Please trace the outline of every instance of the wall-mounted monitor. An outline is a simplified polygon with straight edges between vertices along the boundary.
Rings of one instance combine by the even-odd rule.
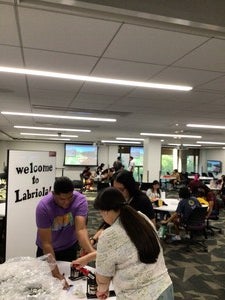
[[[130,147],[130,155],[134,157],[135,165],[138,166],[143,166],[143,160],[144,152],[144,148],[142,147]]]
[[[222,172],[222,162],[217,160],[207,160],[207,172],[220,173]]]
[[[98,148],[96,145],[88,144],[71,144],[67,143],[69,144],[64,144],[64,166],[97,166],[98,164]]]

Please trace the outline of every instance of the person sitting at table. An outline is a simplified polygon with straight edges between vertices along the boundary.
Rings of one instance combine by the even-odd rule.
[[[171,182],[174,189],[178,183],[179,185],[180,181],[180,175],[177,169],[174,169],[172,173],[171,172],[171,177],[175,177],[176,178],[171,180]]]
[[[98,299],[106,299],[109,294],[109,286],[112,279],[116,295],[117,300],[136,299],[141,299],[145,300],[150,299],[174,299],[173,292],[173,285],[164,261],[163,251],[154,226],[148,218],[143,214],[138,212],[129,205],[121,192],[117,188],[109,187],[100,192],[97,196],[94,202],[94,207],[99,210],[101,215],[106,222],[112,226],[104,230],[99,238],[97,250],[96,265],[97,295]]]
[[[179,202],[176,211],[166,220],[161,221],[161,224],[167,224],[171,222],[174,223],[175,229],[175,236],[172,237],[172,241],[177,241],[181,240],[180,233],[180,227],[184,224],[185,224],[193,210],[194,208],[202,206],[199,202],[195,197],[191,197],[190,191],[188,187],[184,187],[180,189],[179,194],[180,201]]]
[[[189,182],[188,186],[190,190],[192,195],[195,196],[196,196],[198,189],[201,188],[205,189],[205,185],[204,184],[200,179],[200,175],[201,174],[197,173],[194,175],[194,179]]]
[[[209,206],[209,202],[206,200],[206,196],[205,189],[201,188],[200,187],[197,191],[196,197],[200,204],[203,205]]]
[[[135,180],[133,176],[133,173],[126,170],[124,170],[116,174],[116,175],[112,183],[115,188],[121,191],[129,205],[134,208],[134,209],[143,213],[155,224],[155,216],[152,204],[149,200],[145,193],[144,193],[140,190],[139,185]]]
[[[152,188],[148,189],[146,192],[146,194],[149,198],[151,202],[154,202],[160,199],[161,195],[160,186],[159,182],[156,180],[154,180],[152,184]]]
[[[225,205],[225,175],[224,175],[220,178],[222,178],[221,186],[219,194],[222,200],[224,205]]]
[[[85,166],[85,167],[82,173],[81,174],[81,178],[83,178],[84,184],[86,190],[93,190],[94,180],[94,178],[91,171],[90,172],[90,168],[89,166]]]

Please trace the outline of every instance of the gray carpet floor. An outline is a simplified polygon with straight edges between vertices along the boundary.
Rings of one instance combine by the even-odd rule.
[[[208,252],[201,251],[202,249],[195,245],[191,246],[190,251],[187,251],[186,246],[183,242],[168,243],[162,242],[166,264],[170,275],[174,285],[175,300],[221,300],[225,299],[225,235],[216,232],[213,236],[209,234],[206,243],[208,247]],[[93,201],[95,197],[96,193],[89,193],[87,195],[89,206],[88,228],[90,235],[94,234],[102,220],[98,212],[93,209]],[[220,210],[220,219],[212,223],[223,229],[225,224],[225,210]],[[172,192],[166,197],[177,197],[177,193]]]

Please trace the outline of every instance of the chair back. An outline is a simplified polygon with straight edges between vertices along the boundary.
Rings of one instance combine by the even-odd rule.
[[[152,188],[153,184],[149,182],[142,182],[140,186],[140,190],[142,191],[146,191],[151,188]]]
[[[192,212],[189,217],[187,221],[186,220],[186,225],[187,229],[196,230],[200,230],[206,227],[205,219],[206,217],[207,211],[207,207],[196,207]]]
[[[97,185],[97,192],[99,192],[99,191],[108,187],[110,187],[110,183],[102,182],[98,182]]]

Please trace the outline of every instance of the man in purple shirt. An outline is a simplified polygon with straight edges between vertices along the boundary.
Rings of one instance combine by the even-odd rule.
[[[75,191],[71,180],[67,177],[59,177],[54,184],[54,191],[43,197],[38,204],[36,210],[37,237],[36,241],[37,247],[37,257],[50,253],[56,260],[71,261],[77,258],[78,243],[87,254],[94,251],[89,239],[86,225],[88,210],[88,206],[86,198],[81,194]],[[57,265],[52,272],[53,276],[61,280],[65,278],[59,271]]]

